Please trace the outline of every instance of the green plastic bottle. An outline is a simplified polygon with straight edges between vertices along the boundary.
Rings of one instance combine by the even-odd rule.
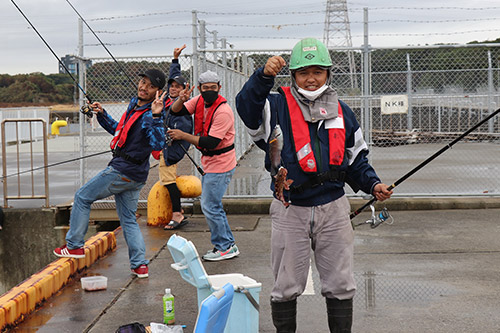
[[[165,294],[163,297],[163,305],[164,319],[164,323],[168,325],[171,325],[175,323],[175,312],[174,301],[174,297],[171,293],[171,291],[168,287],[166,290],[165,288]]]

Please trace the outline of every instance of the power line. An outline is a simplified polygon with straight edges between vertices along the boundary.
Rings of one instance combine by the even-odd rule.
[[[436,20],[413,20],[391,19],[372,20],[368,21],[369,24],[382,23],[421,23],[425,24],[434,23],[450,23],[489,21],[497,21],[499,18],[479,18],[475,19],[458,19]],[[260,28],[270,28],[278,30],[288,27],[308,26],[315,25],[323,25],[323,22],[288,23],[280,24],[237,24],[211,23],[207,22],[206,26],[233,27]],[[183,24],[165,24],[152,26],[139,29],[120,31],[98,30],[94,31],[97,33],[106,34],[123,34],[141,32],[171,26],[191,26],[191,23],[187,23]],[[365,23],[362,21],[349,21],[352,23],[360,24]],[[214,32],[206,29],[207,32],[212,33]]]
[[[130,33],[141,32],[154,29],[172,26],[190,26],[193,24],[187,23],[185,24],[167,24],[157,25],[149,27],[138,29],[132,30],[120,31],[96,30],[96,33],[111,34],[123,34]]]
[[[369,7],[369,11],[376,10],[429,10],[433,11],[438,10],[457,10],[474,11],[478,11],[493,10],[500,9],[500,7],[448,7],[444,6],[440,7],[401,7],[395,6],[393,7]],[[350,7],[349,11],[361,11],[365,8],[354,8]],[[365,5],[361,4],[356,4],[360,6],[366,7]]]
[[[449,32],[427,33],[398,33],[374,34],[370,34],[370,36],[429,36],[450,35],[464,35],[469,33],[488,32],[500,31],[500,29],[486,29],[482,30],[471,30],[459,32]],[[363,37],[362,35],[358,35],[354,37]]]
[[[91,19],[88,19],[88,21],[106,21],[120,19],[137,18],[151,16],[159,16],[175,14],[184,13],[191,13],[191,11],[187,10],[181,10],[177,11],[170,11],[166,12],[148,13],[144,14],[128,15],[119,16],[103,17]]]
[[[127,42],[117,43],[103,43],[107,46],[116,45],[128,45],[133,44],[144,43],[152,41],[165,40],[179,40],[183,39],[184,40],[192,38],[191,36],[185,36],[183,37],[162,37],[146,39],[139,40]],[[101,46],[101,44],[84,44],[84,46]]]
[[[498,21],[498,18],[478,18],[476,19],[458,19],[436,20],[411,20],[391,19],[369,20],[368,23],[388,23],[392,22],[403,23],[423,23],[427,24],[432,23],[446,23],[457,22],[455,23],[464,22],[468,22],[491,21]],[[362,21],[351,21],[351,23],[365,23]]]

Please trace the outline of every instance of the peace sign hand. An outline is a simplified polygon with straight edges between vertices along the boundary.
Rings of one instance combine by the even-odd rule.
[[[193,86],[190,90],[189,85],[190,87],[189,83],[186,83],[186,88],[180,91],[179,95],[179,99],[184,103],[184,102],[188,101],[195,87]]]
[[[153,114],[159,114],[163,111],[164,103],[164,99],[167,93],[166,90],[160,97],[160,91],[159,89],[156,93],[156,97],[154,101],[153,100],[151,108]]]

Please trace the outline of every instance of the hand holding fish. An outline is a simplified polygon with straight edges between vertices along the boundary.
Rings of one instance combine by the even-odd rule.
[[[285,200],[284,195],[284,190],[289,190],[290,186],[293,182],[293,180],[291,179],[287,179],[287,174],[288,172],[286,168],[282,167],[280,167],[275,177],[275,192],[277,199],[281,201],[284,205],[286,207],[287,207],[291,204],[289,202]]]

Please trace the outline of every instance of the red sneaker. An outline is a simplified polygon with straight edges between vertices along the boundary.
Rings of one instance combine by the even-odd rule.
[[[134,269],[132,269],[132,274],[134,274],[139,278],[147,278],[148,276],[148,266],[144,264]]]
[[[53,252],[56,256],[60,257],[73,258],[77,258],[77,259],[81,258],[85,258],[85,253],[84,248],[70,249],[67,248],[67,244],[63,246],[55,249]]]

